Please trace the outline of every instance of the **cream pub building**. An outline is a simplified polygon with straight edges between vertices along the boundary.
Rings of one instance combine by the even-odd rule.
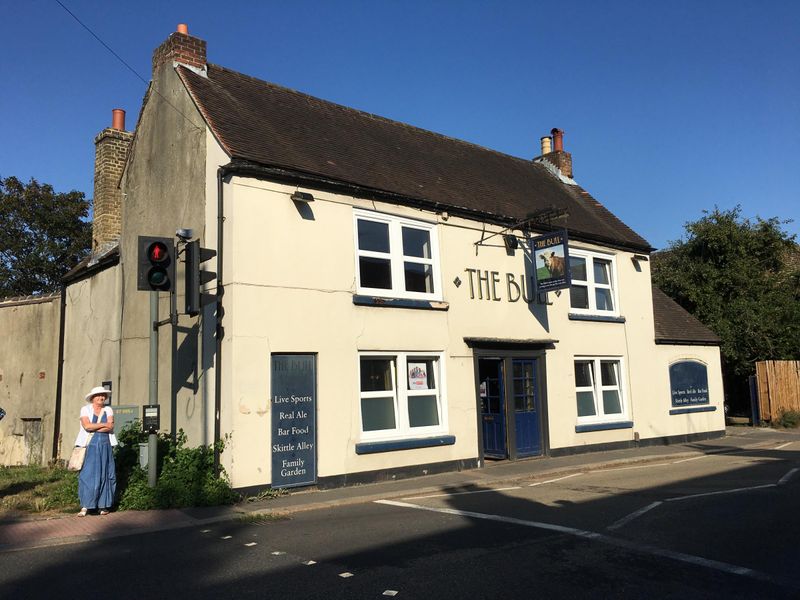
[[[332,486],[483,466],[484,462],[675,442],[725,435],[718,338],[651,285],[649,244],[576,183],[560,130],[542,140],[541,157],[519,158],[335,104],[207,63],[205,43],[180,27],[153,54],[153,78],[132,135],[119,126],[106,135],[120,144],[124,165],[118,184],[118,219],[96,215],[97,255],[117,257],[81,266],[72,275],[75,287],[95,280],[109,305],[104,327],[116,327],[115,357],[82,378],[64,375],[61,427],[65,439],[74,434],[77,390],[91,381],[114,381],[113,403],[131,404],[146,398],[148,309],[146,297],[135,291],[137,236],[172,236],[178,227],[191,227],[204,247],[215,249],[216,304],[207,305],[199,317],[180,316],[171,344],[161,343],[162,364],[172,364],[172,376],[161,380],[162,426],[186,429],[192,444],[228,440],[221,461],[236,488],[309,485]],[[545,292],[536,282],[537,272],[556,274],[568,266],[570,287]],[[565,234],[567,253],[547,252],[537,259],[532,239]],[[67,325],[64,364],[81,360],[77,330]],[[163,297],[160,318],[169,311]],[[120,223],[117,230],[97,223]]]

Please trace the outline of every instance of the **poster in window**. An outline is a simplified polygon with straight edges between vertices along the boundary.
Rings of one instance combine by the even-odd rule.
[[[427,363],[414,363],[408,362],[409,390],[417,390],[428,389],[428,382]]]
[[[531,239],[531,253],[534,260],[537,289],[543,292],[569,288],[571,284],[567,232],[563,229],[562,231],[538,237]]]

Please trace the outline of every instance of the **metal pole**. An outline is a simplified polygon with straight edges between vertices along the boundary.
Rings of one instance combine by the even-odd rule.
[[[151,324],[150,339],[149,392],[149,405],[158,405],[158,300],[158,291],[151,291],[150,296],[150,320]],[[157,442],[157,435],[151,432],[148,437],[148,485],[155,488],[156,482]]]

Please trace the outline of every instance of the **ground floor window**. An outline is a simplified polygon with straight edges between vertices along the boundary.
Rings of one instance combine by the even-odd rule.
[[[362,353],[359,358],[360,400],[362,439],[390,439],[440,433],[446,430],[445,422],[444,397],[442,390],[442,367],[440,354],[393,353]]]
[[[618,420],[624,417],[626,412],[621,381],[621,361],[617,358],[576,357],[574,364],[578,423],[594,423]]]

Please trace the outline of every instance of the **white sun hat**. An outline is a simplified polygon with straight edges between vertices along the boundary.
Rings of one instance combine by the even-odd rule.
[[[93,387],[85,397],[85,401],[90,401],[93,396],[98,395],[105,395],[107,399],[111,395],[111,391],[101,386]]]

